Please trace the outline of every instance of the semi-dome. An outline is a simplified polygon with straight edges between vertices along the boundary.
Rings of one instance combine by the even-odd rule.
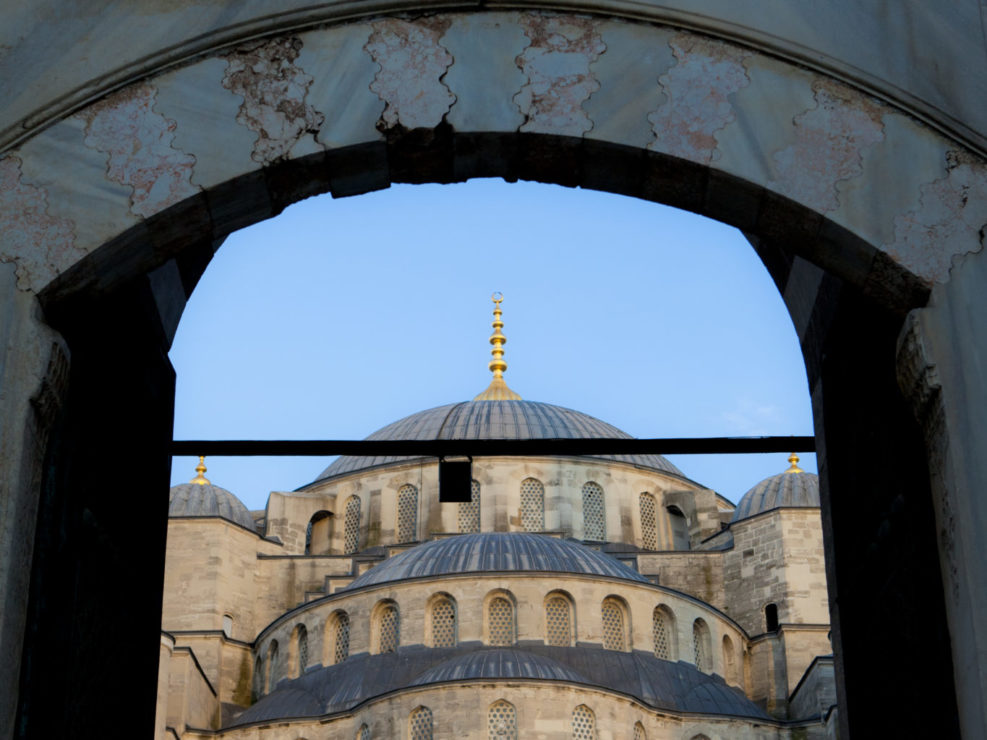
[[[630,439],[630,435],[607,423],[581,412],[546,403],[520,400],[474,400],[441,406],[416,413],[394,422],[371,434],[366,440],[467,440],[482,439],[513,440],[536,439],[611,438]],[[316,482],[363,470],[422,458],[391,456],[362,457],[341,456],[321,473]],[[661,455],[607,455],[598,457],[685,477],[680,470]]]
[[[514,532],[491,532],[458,535],[425,543],[390,558],[355,579],[347,588],[351,589],[414,578],[482,572],[553,572],[595,575],[649,583],[646,578],[630,567],[607,555],[577,543],[537,534]]]
[[[245,505],[231,492],[213,484],[203,476],[207,469],[201,456],[200,461],[196,468],[197,476],[188,483],[172,487],[169,496],[169,517],[221,517],[251,530],[255,530],[255,523]]]
[[[797,465],[799,458],[793,454],[789,459],[791,467],[783,473],[768,478],[758,483],[743,496],[733,512],[732,521],[738,521],[775,508],[783,507],[820,508],[819,484],[817,475],[803,471]]]
[[[485,679],[507,679],[518,678],[567,681],[579,683],[590,683],[587,679],[569,667],[547,656],[535,654],[528,651],[505,648],[479,650],[452,658],[429,669],[412,682],[411,686],[422,686],[440,682]]]

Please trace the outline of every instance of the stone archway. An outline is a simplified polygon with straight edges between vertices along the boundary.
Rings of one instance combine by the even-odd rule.
[[[936,710],[907,718],[904,728],[938,724],[954,699],[946,624],[957,657],[987,639],[969,617],[985,597],[961,562],[976,550],[954,519],[965,506],[952,461],[982,433],[961,423],[964,376],[945,389],[928,369],[942,358],[964,357],[930,344],[928,324],[953,326],[947,293],[934,314],[912,314],[903,342],[902,378],[917,400],[927,439],[896,389],[895,351],[906,314],[948,283],[953,262],[979,250],[987,214],[987,166],[967,144],[914,118],[920,107],[875,97],[836,78],[746,45],[676,27],[603,16],[507,10],[360,19],[329,25],[305,24],[271,37],[243,30],[198,47],[195,56],[142,68],[141,78],[51,115],[4,151],[0,163],[0,273],[19,360],[5,375],[15,412],[4,416],[9,512],[30,523],[42,502],[36,538],[5,522],[3,588],[13,606],[2,622],[3,654],[21,667],[18,733],[31,737],[74,727],[86,735],[116,706],[116,715],[136,727],[153,704],[153,655],[135,646],[157,638],[173,378],[165,353],[188,295],[224,235],[310,194],[353,195],[397,182],[448,182],[489,175],[601,189],[680,206],[736,226],[747,232],[785,297],[803,345],[817,421],[842,706],[854,731],[892,727],[869,702],[891,696],[878,686],[887,671],[915,670],[915,655],[902,655],[902,642],[923,636],[901,623],[923,614],[926,639],[922,667],[937,679],[915,690]],[[979,727],[982,667],[965,659],[956,662],[960,707],[966,729]],[[153,481],[160,495],[134,504],[127,494],[133,480]],[[12,557],[33,554],[30,592]],[[44,710],[51,694],[77,697],[58,713]],[[114,477],[105,473],[115,449],[122,460]],[[88,670],[103,681],[77,691]],[[131,584],[128,604],[118,600],[120,582]],[[985,472],[976,466],[962,471],[969,482]],[[59,665],[63,678],[43,683]],[[959,437],[944,433],[955,419]]]

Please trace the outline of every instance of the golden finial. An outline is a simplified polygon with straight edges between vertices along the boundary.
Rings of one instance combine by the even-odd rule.
[[[788,473],[801,473],[805,472],[797,465],[800,459],[797,454],[793,452],[788,458],[788,461],[791,465],[791,467],[783,472]]]
[[[211,485],[210,481],[206,479],[204,475],[207,469],[204,463],[204,456],[199,456],[199,463],[196,467],[197,476],[190,481],[190,483],[202,485]]]
[[[495,305],[492,325],[494,332],[489,341],[493,347],[491,351],[493,358],[488,365],[493,374],[493,378],[487,389],[472,400],[477,401],[506,400],[521,400],[521,397],[507,386],[502,376],[507,367],[507,363],[503,360],[504,353],[503,346],[506,342],[506,338],[502,332],[503,324],[500,304],[503,300],[503,293],[495,292],[490,296]]]

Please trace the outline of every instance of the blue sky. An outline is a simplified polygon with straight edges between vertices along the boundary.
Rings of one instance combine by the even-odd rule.
[[[749,244],[737,230],[686,212],[622,196],[532,183],[475,180],[465,184],[402,186],[339,201],[324,195],[293,205],[280,216],[233,234],[218,252],[188,304],[170,355],[178,374],[175,438],[359,439],[390,422],[416,411],[473,397],[487,386],[492,291],[503,291],[508,384],[524,398],[573,408],[598,417],[637,437],[812,434],[811,409],[797,337],[778,292]],[[291,490],[315,479],[329,458],[214,458],[207,459],[211,482],[233,491],[252,509],[263,508],[270,490]],[[735,501],[759,480],[787,468],[786,455],[670,456],[688,476]],[[173,484],[193,478],[195,458],[174,458]],[[815,472],[814,455],[804,455],[802,467]]]

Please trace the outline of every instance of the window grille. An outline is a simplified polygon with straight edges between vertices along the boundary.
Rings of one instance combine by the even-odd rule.
[[[358,496],[353,496],[348,499],[345,509],[344,540],[344,554],[351,554],[357,552],[359,544],[361,509],[361,502]]]
[[[670,620],[663,609],[660,607],[655,607],[653,614],[653,629],[654,651],[655,657],[663,659],[672,660],[669,630],[669,624]]]
[[[725,678],[728,683],[737,683],[736,660],[733,643],[729,636],[725,635],[723,637],[722,646],[724,662],[724,668]]]
[[[280,676],[280,669],[278,657],[278,642],[275,640],[270,643],[268,654],[268,679],[265,688],[265,693],[271,690],[276,686]]]
[[[602,609],[603,641],[603,649],[616,650],[624,650],[624,619],[623,610],[615,601],[603,601]]]
[[[513,645],[515,636],[514,611],[512,603],[503,597],[496,597],[489,602],[489,645],[506,646]]]
[[[398,543],[415,542],[417,539],[418,492],[414,485],[406,484],[399,489],[398,498]]]
[[[461,533],[468,533],[479,532],[480,528],[480,485],[478,481],[472,479],[471,484],[471,502],[460,502],[458,511],[459,527]]]
[[[379,619],[379,653],[386,653],[395,652],[399,644],[399,616],[397,607],[392,604],[384,606],[381,611]]]
[[[582,487],[584,526],[584,540],[605,541],[606,533],[603,489],[596,482],[588,482]]]
[[[432,726],[433,724],[432,712],[429,708],[422,706],[412,711],[409,722],[410,728],[410,740],[432,740],[433,734]]]
[[[708,629],[702,620],[698,619],[694,622],[693,629],[694,656],[696,668],[703,672],[710,672],[711,668],[710,655],[709,636]]]
[[[636,722],[634,728],[633,740],[647,740],[647,735],[645,730],[643,726],[640,722]]]
[[[516,740],[518,736],[517,730],[516,709],[512,704],[504,700],[499,700],[490,706],[488,713],[488,732],[490,740]]]
[[[345,612],[341,612],[336,615],[333,625],[333,664],[338,664],[348,659],[349,645],[350,622],[348,616]]]
[[[297,648],[298,668],[297,672],[299,676],[303,675],[308,664],[308,641],[307,630],[304,625],[299,625],[297,632]]]
[[[571,613],[569,601],[562,596],[554,596],[546,602],[546,641],[548,645],[569,647],[572,643],[571,638]]]
[[[655,498],[650,494],[645,492],[640,494],[640,511],[643,548],[651,550],[658,550],[658,544],[656,508]]]
[[[572,737],[576,740],[596,740],[597,736],[595,722],[595,715],[586,705],[578,705],[573,712],[572,721]]]
[[[537,532],[544,531],[544,487],[541,482],[533,478],[526,478],[521,485],[521,517],[523,530],[529,532]]]
[[[453,647],[457,644],[456,627],[456,617],[455,606],[449,598],[441,598],[433,602],[432,608],[431,621],[432,643],[433,647]]]
[[[264,689],[263,684],[263,670],[264,666],[262,657],[258,655],[255,662],[254,672],[252,684],[252,688],[254,700],[258,699],[262,694]]]
[[[355,740],[371,740],[371,735],[370,730],[367,724],[362,724],[359,729],[356,735]]]

